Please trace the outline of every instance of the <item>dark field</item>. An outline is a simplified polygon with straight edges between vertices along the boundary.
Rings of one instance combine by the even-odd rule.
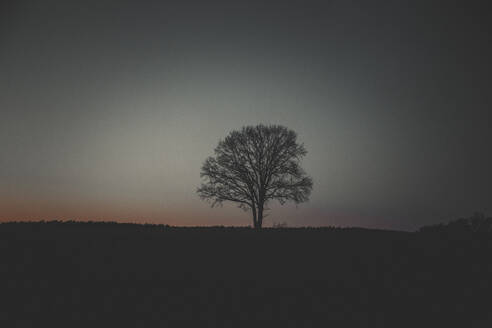
[[[313,326],[392,327],[490,327],[492,294],[492,238],[487,234],[467,234],[453,237],[436,233],[414,233],[352,229],[267,229],[259,232],[246,228],[175,228],[163,226],[87,223],[21,223],[0,225],[0,252],[1,256],[0,285],[1,296],[0,317],[1,327],[139,327],[183,325],[201,327],[309,327]]]

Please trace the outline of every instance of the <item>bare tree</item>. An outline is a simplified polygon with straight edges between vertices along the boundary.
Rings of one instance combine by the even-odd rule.
[[[313,183],[300,166],[300,159],[308,153],[302,144],[297,144],[297,135],[294,131],[278,125],[245,126],[239,131],[232,131],[225,139],[220,141],[215,149],[215,155],[206,159],[201,170],[201,176],[204,181],[197,191],[200,197],[211,202],[212,206],[219,205],[226,201],[238,203],[240,208],[252,211],[254,227],[258,230],[262,227],[265,209],[268,203],[274,199],[283,204],[288,201],[292,201],[297,204],[307,201],[311,192]]]

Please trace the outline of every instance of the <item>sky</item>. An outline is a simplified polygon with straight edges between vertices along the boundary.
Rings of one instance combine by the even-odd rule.
[[[230,205],[213,209],[196,195],[202,163],[223,137],[244,125],[279,124],[295,130],[309,152],[301,164],[314,181],[310,202],[298,205],[273,205],[264,225],[284,222],[291,226],[347,226],[407,230],[480,212],[490,215],[492,198],[491,62],[490,18],[484,4],[465,1],[127,1],[6,0],[0,6],[0,221],[21,220],[104,220],[181,225],[251,225],[251,214]]]

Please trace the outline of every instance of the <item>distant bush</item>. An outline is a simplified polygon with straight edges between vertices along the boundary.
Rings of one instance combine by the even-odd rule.
[[[288,226],[286,222],[279,223],[275,222],[274,222],[272,227],[275,228],[287,228]]]
[[[486,218],[484,214],[477,211],[475,214],[468,218],[461,218],[445,223],[434,225],[425,226],[420,228],[418,232],[435,232],[458,233],[492,233],[492,217]]]

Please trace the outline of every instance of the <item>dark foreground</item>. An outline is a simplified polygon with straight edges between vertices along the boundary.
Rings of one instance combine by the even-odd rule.
[[[161,327],[182,325],[200,327],[308,327],[317,326],[346,327],[491,327],[492,275],[492,238],[488,235],[469,235],[457,237],[428,233],[412,233],[350,229],[273,229],[257,232],[244,228],[177,228],[117,224],[31,223],[29,224],[0,224],[0,327]]]

